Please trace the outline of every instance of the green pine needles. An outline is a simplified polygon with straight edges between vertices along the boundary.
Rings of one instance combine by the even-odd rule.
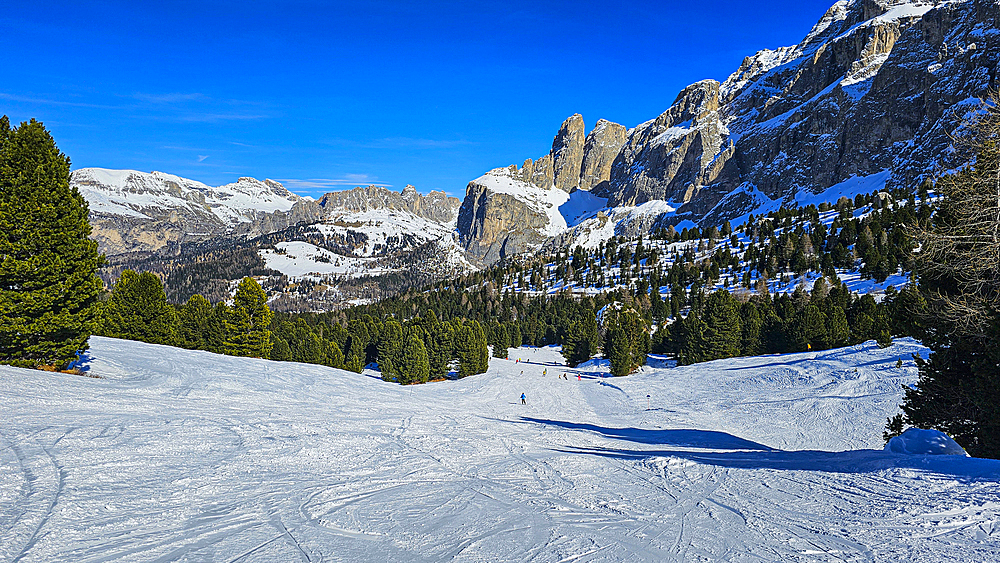
[[[226,339],[224,345],[224,351],[227,355],[269,358],[272,347],[270,324],[273,316],[267,304],[267,296],[261,287],[253,278],[245,277],[237,287],[230,313],[226,323]]]
[[[24,367],[52,366],[65,370],[77,352],[87,348],[87,340],[96,327],[98,295],[103,284],[95,274],[102,261],[95,242],[88,238],[91,231],[86,200],[69,183],[70,160],[59,151],[52,137],[42,124],[33,120],[12,129],[5,115],[0,120],[0,363]]]

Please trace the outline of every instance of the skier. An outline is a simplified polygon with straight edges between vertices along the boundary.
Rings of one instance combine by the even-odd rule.
[[[543,369],[543,377],[547,375],[547,368],[545,369]]]
[[[581,375],[579,373],[578,376],[578,381],[582,381]]]
[[[523,392],[521,395],[521,401],[522,405],[525,405],[526,403],[526,396]]]

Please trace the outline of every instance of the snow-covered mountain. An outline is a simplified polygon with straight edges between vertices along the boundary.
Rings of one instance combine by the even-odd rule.
[[[838,350],[714,361],[686,367],[648,366],[628,377],[609,378],[605,360],[566,369],[556,348],[511,348],[510,360],[491,359],[488,373],[455,381],[411,386],[384,383],[371,369],[359,374],[315,365],[276,362],[95,337],[85,365],[99,379],[1,366],[0,501],[0,560],[7,561],[523,561],[779,561],[994,562],[1000,553],[1000,510],[996,490],[1000,462],[955,455],[904,455],[883,450],[880,434],[886,418],[896,412],[903,386],[917,380],[912,354],[926,356],[927,350],[907,339],[882,350],[872,342]]]
[[[476,180],[469,183],[459,226],[464,247],[488,263],[554,239],[558,245],[593,244],[614,234],[635,237],[669,225],[714,226],[781,205],[817,199],[821,194],[853,196],[863,190],[917,186],[925,179],[964,164],[968,156],[953,150],[951,136],[975,111],[996,82],[1000,51],[1000,4],[986,0],[842,0],[833,5],[798,45],[759,52],[746,60],[726,81],[704,80],[685,88],[663,114],[631,129],[602,120],[586,136],[582,116],[573,115],[562,124],[547,155],[510,168],[509,177],[523,183],[519,188],[527,197],[526,183],[544,191],[563,192],[586,190],[607,201],[607,208],[573,225],[563,225],[559,217],[546,218],[528,209],[510,209],[511,193]]]
[[[184,300],[192,293],[203,293],[220,300],[226,293],[226,280],[251,275],[272,277],[266,284],[283,310],[339,306],[351,301],[372,299],[412,286],[455,277],[481,266],[460,247],[454,235],[460,201],[441,192],[420,193],[411,185],[398,192],[374,185],[325,194],[319,201],[294,195],[276,181],[246,178],[218,187],[164,173],[90,168],[72,172],[71,182],[89,202],[93,236],[110,259],[102,274],[109,284],[126,268],[155,271],[167,279],[170,298]]]
[[[89,203],[93,235],[103,253],[112,254],[134,251],[157,251],[174,244],[203,239],[224,234],[258,234],[269,228],[283,228],[301,219],[315,218],[318,214],[314,203],[288,191],[280,183],[270,180],[261,181],[251,178],[240,178],[237,182],[217,187],[211,187],[203,183],[160,172],[147,173],[131,170],[112,170],[97,168],[84,168],[72,172],[71,181]]]

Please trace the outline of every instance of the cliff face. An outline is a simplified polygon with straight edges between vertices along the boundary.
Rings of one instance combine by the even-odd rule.
[[[460,243],[467,252],[488,264],[494,263],[504,258],[537,249],[545,241],[565,228],[566,224],[557,210],[568,198],[566,192],[554,188],[544,189],[524,181],[515,165],[509,168],[493,170],[468,184],[465,198],[459,211],[457,226],[460,236]]]
[[[444,192],[432,191],[425,196],[418,193],[413,186],[407,185],[403,191],[398,193],[379,186],[358,187],[353,189],[325,194],[319,201],[319,206],[325,210],[326,214],[345,212],[361,212],[382,209],[406,211],[423,218],[442,223],[449,223],[455,220],[461,200],[448,196]]]
[[[726,81],[705,80],[685,88],[663,114],[626,132],[622,126],[601,120],[578,149],[583,120],[576,114],[562,124],[550,154],[513,172],[521,180],[541,188],[589,190],[608,201],[602,222],[628,215],[628,225],[616,225],[616,232],[631,233],[688,220],[712,226],[759,208],[806,199],[853,178],[877,179],[878,187],[917,186],[923,179],[964,164],[962,155],[951,150],[951,135],[973,113],[991,88],[995,88],[1000,52],[1000,4],[987,0],[841,0],[832,6],[800,44],[750,55]],[[579,166],[579,180],[574,186],[565,170]],[[472,249],[478,247],[473,233],[461,232]],[[563,232],[558,240],[571,245],[575,239]],[[477,202],[477,208],[489,205],[489,200]]]
[[[281,229],[300,221],[318,217],[320,210],[316,204],[291,193],[278,182],[243,177],[234,183],[216,187],[164,173],[89,168],[73,171],[70,184],[77,188],[89,203],[92,235],[98,242],[100,251],[109,255],[140,251],[164,251],[183,243],[202,240],[224,234],[245,234],[254,235]]]

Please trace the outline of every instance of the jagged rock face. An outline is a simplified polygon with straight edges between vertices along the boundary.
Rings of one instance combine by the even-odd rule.
[[[724,161],[718,163],[716,157],[727,144],[728,130],[722,122],[719,104],[719,82],[707,80],[690,86],[680,93],[672,106],[654,120],[640,125],[630,132],[626,141],[612,166],[609,184],[599,194],[609,198],[609,205],[632,206],[653,200],[659,200],[688,203],[697,195],[702,187],[714,183],[725,170]]]
[[[457,198],[447,196],[444,192],[434,191],[425,196],[419,194],[413,186],[408,185],[402,192],[397,193],[380,186],[359,187],[349,190],[325,194],[319,201],[319,205],[325,210],[326,214],[346,212],[360,212],[378,209],[386,209],[407,211],[421,217],[443,223],[448,223],[455,220],[461,201]]]
[[[459,211],[457,226],[460,234],[460,243],[465,250],[486,264],[492,264],[504,258],[536,249],[560,228],[552,229],[554,220],[558,217],[557,205],[567,200],[565,192],[554,190],[546,190],[523,181],[516,165],[509,168],[494,170],[468,184],[465,198]]]
[[[612,166],[626,140],[628,131],[626,127],[606,120],[601,119],[587,136],[584,144],[579,183],[579,188],[585,190],[606,189],[605,185],[610,178]]]
[[[552,158],[553,174],[553,183],[555,187],[569,193],[578,187],[584,155],[585,129],[583,118],[580,114],[575,114],[565,120],[554,139],[550,154]]]
[[[742,180],[753,184],[774,200],[788,197],[795,189],[817,193],[852,176],[866,176],[890,170],[889,186],[912,186],[939,167],[950,168],[949,135],[977,104],[962,101],[983,97],[994,83],[1000,46],[996,31],[999,10],[995,2],[975,1],[946,4],[932,10],[930,5],[870,0],[832,8],[819,26],[827,26],[797,49],[793,61],[751,77],[743,87],[723,87],[731,101],[727,107],[732,131],[740,136],[735,147]]]
[[[624,133],[622,127],[599,124],[584,143],[578,187],[608,199],[608,208],[644,209],[614,229],[616,233],[656,228],[687,220],[713,226],[777,202],[792,203],[857,177],[889,187],[914,187],[924,179],[967,163],[970,156],[954,149],[951,133],[959,129],[996,85],[1000,55],[1000,4],[987,0],[843,0],[833,5],[798,46],[762,51],[750,57],[722,84],[707,79],[683,90],[665,113]],[[547,177],[539,180],[539,163],[527,161],[519,176],[539,186],[548,187]],[[566,145],[573,117],[564,124],[553,147]],[[607,210],[604,221],[624,221],[622,213]],[[601,227],[595,223],[573,226],[575,232]],[[597,150],[599,136],[606,136],[609,148]],[[645,203],[667,202],[663,212]],[[604,171],[611,153],[613,162],[605,179]],[[558,171],[554,184],[565,189]]]

